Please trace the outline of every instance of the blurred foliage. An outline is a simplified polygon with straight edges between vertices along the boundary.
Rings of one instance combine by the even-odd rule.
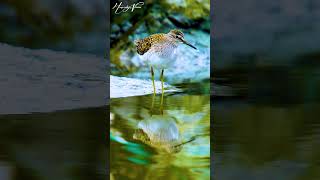
[[[79,1],[65,1],[59,0],[51,2],[51,1],[30,0],[26,1],[14,0],[4,0],[0,5],[0,41],[10,44],[31,48],[37,48],[70,49],[76,46],[88,46],[85,44],[77,44],[76,40],[80,38],[81,34],[87,34],[88,37],[98,34],[99,32],[106,31],[106,27],[102,23],[105,17],[103,8],[97,8],[93,12],[89,7],[85,12],[78,9],[80,8],[87,9],[84,7],[93,6],[100,3],[99,0],[92,1],[91,3],[82,5]]]
[[[166,0],[168,1],[164,1],[164,3],[168,9],[168,13],[180,12],[181,13],[187,17],[191,19],[196,19],[206,17],[208,17],[210,13],[210,0]]]

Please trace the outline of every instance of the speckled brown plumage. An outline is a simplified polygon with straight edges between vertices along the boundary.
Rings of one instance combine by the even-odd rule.
[[[169,32],[165,34],[164,33],[154,34],[147,37],[143,39],[139,39],[134,41],[135,45],[136,45],[137,53],[145,59],[147,58],[149,62],[150,60],[150,56],[154,56],[155,55],[163,59],[167,59],[170,58],[174,51],[177,46],[182,43],[187,45],[195,49],[197,49],[196,48],[185,40],[184,39],[184,35],[180,30],[174,29]],[[152,61],[154,61],[155,57],[152,57]]]
[[[154,34],[147,37],[143,39],[139,39],[135,41],[135,44],[137,49],[137,53],[141,55],[145,54],[154,44],[159,43],[165,41],[165,34],[160,33],[158,34]]]

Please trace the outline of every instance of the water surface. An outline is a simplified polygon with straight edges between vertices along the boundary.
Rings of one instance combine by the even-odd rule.
[[[161,96],[156,96],[152,107],[152,95],[134,97],[111,99],[110,122],[110,137],[111,141],[110,152],[110,179],[210,179],[210,99],[209,95],[190,95],[182,94],[169,94],[164,97],[163,112],[160,105]]]
[[[256,67],[255,71],[250,72],[245,76],[236,73],[231,76],[225,76],[228,81],[220,84],[231,86],[234,92],[239,92],[238,97],[235,96],[226,98],[215,98],[214,104],[213,113],[215,119],[212,134],[214,138],[213,148],[214,160],[212,163],[214,172],[215,179],[220,180],[231,180],[235,179],[254,180],[315,180],[320,179],[320,169],[319,165],[320,153],[320,124],[319,119],[320,115],[319,86],[320,81],[319,70],[317,66],[313,65],[308,68],[302,66],[294,68],[275,67],[262,70]]]
[[[91,179],[92,180],[100,180],[105,179],[107,174],[105,169],[107,156],[106,153],[107,149],[106,142],[105,126],[106,108],[102,107],[94,108],[79,109],[46,113],[39,113],[16,115],[0,115],[1,126],[0,127],[0,180],[24,179],[33,180],[68,180],[72,179],[77,180]]]

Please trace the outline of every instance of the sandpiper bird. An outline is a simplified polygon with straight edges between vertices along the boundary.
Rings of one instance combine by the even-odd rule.
[[[164,88],[163,84],[164,82],[164,69],[171,65],[175,60],[174,56],[175,50],[178,46],[178,45],[182,43],[187,45],[195,49],[197,48],[187,42],[184,38],[184,34],[179,30],[175,29],[165,34],[164,33],[154,34],[142,39],[135,40],[134,43],[136,46],[137,52],[145,63],[150,66],[150,69],[153,87],[153,92],[155,96],[155,92],[156,93],[154,81],[154,71],[152,67],[161,68],[161,73],[160,78],[162,85],[162,96],[163,98]]]

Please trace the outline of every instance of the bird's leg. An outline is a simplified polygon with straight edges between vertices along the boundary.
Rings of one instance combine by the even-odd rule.
[[[154,71],[152,66],[151,65],[150,69],[152,81],[153,87],[153,93],[155,96],[156,92],[154,80]]]
[[[163,113],[163,106],[164,92],[164,68],[163,70],[162,68],[160,77],[162,88],[161,103],[160,110],[162,115]]]
[[[161,72],[160,78],[162,86],[162,94],[164,94],[164,75],[163,77],[164,73],[164,69],[162,69]]]

